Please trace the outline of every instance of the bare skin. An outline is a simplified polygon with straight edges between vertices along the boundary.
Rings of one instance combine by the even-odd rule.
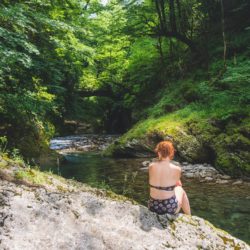
[[[149,165],[149,182],[151,185],[164,187],[177,185],[176,184],[179,180],[180,182],[181,172],[181,168],[171,163],[170,164],[170,159],[168,157],[164,158],[163,158],[159,156],[160,160]],[[182,209],[185,214],[190,215],[191,215],[191,211],[188,198],[185,191],[184,190],[181,186],[176,186],[174,190],[173,191],[169,191],[161,190],[150,187],[150,196],[155,199],[167,199],[175,195],[177,200],[178,200],[178,208],[176,212],[177,213]]]

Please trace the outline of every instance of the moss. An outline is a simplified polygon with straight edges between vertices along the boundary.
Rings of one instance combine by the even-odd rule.
[[[67,189],[61,185],[58,185],[56,186],[58,191],[62,192],[66,192],[69,190]]]
[[[121,137],[119,141],[109,147],[105,152],[109,155],[114,155],[120,150],[126,148],[126,144],[135,139],[142,145],[147,146],[148,150],[152,151],[157,142],[164,139],[169,139],[173,141],[177,150],[177,155],[183,160],[195,163],[206,162],[213,164],[218,169],[228,174],[235,176],[240,176],[245,175],[250,176],[250,155],[248,151],[250,144],[250,118],[237,105],[223,102],[218,106],[217,98],[213,107],[209,107],[205,105],[192,103],[181,109],[156,118],[153,115],[147,119],[139,122],[129,131]]]
[[[139,205],[139,203],[134,200],[124,196],[120,195],[117,194],[109,190],[103,190],[102,196],[104,193],[104,196],[113,200],[122,201],[128,201],[135,205]],[[97,192],[98,195],[98,190],[96,190]]]
[[[17,179],[26,181],[33,184],[39,184],[41,185],[48,184],[48,177],[45,173],[32,169],[29,168],[25,169],[18,169],[18,171],[16,171],[14,177]]]
[[[195,226],[199,226],[199,223],[193,219],[192,218],[192,217],[187,215],[183,215],[176,219],[176,222],[182,222],[186,224],[189,224]]]
[[[55,133],[55,129],[53,125],[51,123],[47,122],[43,122],[35,119],[33,122],[29,122],[22,127],[15,130],[16,131],[10,131],[13,133],[8,138],[9,143],[13,146],[13,147],[18,148],[23,156],[27,158],[40,156],[43,153],[45,153],[49,151],[49,142]],[[19,139],[22,138],[21,140]]]
[[[226,246],[230,245],[234,250],[240,250],[242,249],[240,245],[235,243],[235,240],[231,238],[229,238],[225,236],[219,235],[219,236],[223,241],[223,242]]]
[[[174,231],[176,230],[176,224],[174,222],[170,222],[169,224],[173,232]]]
[[[8,168],[8,162],[4,161],[6,160],[1,160],[3,161],[0,161],[0,168]]]

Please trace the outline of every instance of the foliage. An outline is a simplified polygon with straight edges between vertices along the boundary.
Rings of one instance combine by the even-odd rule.
[[[164,130],[167,125],[169,131],[174,131],[175,127],[190,124],[203,133],[207,140],[212,140],[208,132],[214,133],[214,128],[206,125],[209,121],[218,125],[223,132],[220,141],[236,139],[225,135],[235,130],[237,134],[242,134],[237,129],[237,124],[242,130],[247,131],[246,127],[242,125],[248,118],[249,104],[249,77],[250,5],[247,0],[229,1],[224,6],[224,16],[219,1],[192,0],[146,1],[125,1],[111,0],[106,3],[97,0],[89,1],[68,0],[56,1],[17,1],[5,0],[0,3],[0,132],[2,149],[6,150],[6,137],[8,141],[7,147],[19,149],[21,153],[27,157],[35,156],[48,148],[49,139],[56,133],[61,133],[67,121],[74,121],[78,124],[88,124],[93,132],[103,132],[122,133],[141,120],[131,132],[123,137],[142,135],[154,129]],[[222,21],[225,21],[225,39],[222,38]],[[226,63],[224,64],[224,44],[226,44]],[[221,165],[228,165],[222,156]],[[246,140],[239,136],[242,146]],[[220,152],[225,153],[225,148]]]

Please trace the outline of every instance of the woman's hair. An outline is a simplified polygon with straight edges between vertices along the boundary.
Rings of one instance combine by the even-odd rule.
[[[159,143],[158,143],[155,149],[156,154],[157,153],[160,153],[161,156],[160,161],[162,157],[163,158],[169,157],[171,161],[174,157],[175,150],[173,145],[171,141],[163,141]]]

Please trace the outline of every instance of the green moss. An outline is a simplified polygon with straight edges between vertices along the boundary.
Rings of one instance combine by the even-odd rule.
[[[67,189],[63,186],[62,185],[58,185],[56,186],[58,191],[62,192],[66,192],[69,190]]]
[[[183,215],[176,219],[176,222],[181,222],[187,224],[189,224],[195,226],[199,226],[199,223],[193,219],[192,218],[192,217],[187,215]]]
[[[219,235],[219,237],[223,240],[224,244],[228,246],[229,245],[235,250],[240,250],[242,249],[240,245],[235,243],[235,240],[227,237],[225,236]]]
[[[135,205],[139,205],[139,203],[134,200],[124,196],[120,195],[117,194],[109,190],[103,190],[104,194],[104,196],[113,200],[121,201],[126,202],[124,201],[129,201],[133,204]]]
[[[18,169],[18,171],[16,171],[14,177],[17,179],[26,181],[33,184],[39,184],[41,185],[48,184],[48,177],[45,173],[32,169],[29,168],[25,169]]]

